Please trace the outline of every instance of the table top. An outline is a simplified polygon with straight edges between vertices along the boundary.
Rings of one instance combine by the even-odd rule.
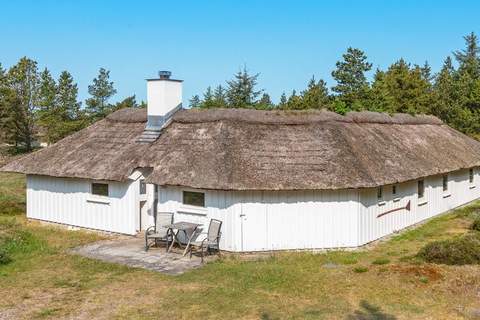
[[[182,221],[177,222],[172,224],[166,225],[163,227],[168,228],[174,229],[185,230],[194,229],[202,225],[200,224]]]

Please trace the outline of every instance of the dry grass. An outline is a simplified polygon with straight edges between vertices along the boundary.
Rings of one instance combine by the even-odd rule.
[[[11,248],[12,263],[0,267],[0,318],[25,319],[189,319],[193,318],[214,319],[406,319],[474,319],[480,308],[480,266],[449,266],[426,264],[414,258],[420,247],[433,240],[444,239],[466,232],[471,223],[473,211],[479,210],[479,204],[437,218],[425,224],[365,250],[350,252],[337,251],[319,254],[307,253],[281,253],[253,260],[230,256],[180,276],[169,276],[149,271],[101,262],[67,254],[69,248],[100,239],[98,234],[80,231],[74,232],[26,221],[22,211],[5,210],[5,204],[24,209],[23,185],[23,176],[0,174],[0,224],[14,233],[21,232],[24,241]],[[354,272],[363,266],[367,272]]]

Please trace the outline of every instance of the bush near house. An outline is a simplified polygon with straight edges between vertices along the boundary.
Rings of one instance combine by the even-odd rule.
[[[455,265],[480,264],[480,234],[475,232],[476,233],[470,233],[456,238],[432,242],[423,247],[418,254],[419,257],[428,262],[440,264]]]
[[[478,215],[474,220],[471,226],[471,229],[476,231],[480,231],[480,215]]]

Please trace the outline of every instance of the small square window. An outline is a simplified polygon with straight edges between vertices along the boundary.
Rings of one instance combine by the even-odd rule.
[[[442,186],[443,184],[443,190],[444,192],[448,191],[448,175],[443,175]]]
[[[418,198],[422,198],[424,197],[425,189],[424,184],[424,180],[419,180],[418,183]]]
[[[141,179],[140,182],[140,194],[142,195],[146,194],[146,184],[144,179]]]
[[[109,185],[104,183],[92,183],[91,186],[91,192],[93,195],[106,196],[108,197],[109,195]]]
[[[473,169],[469,169],[469,181],[470,183],[474,183],[474,174]]]
[[[183,191],[183,204],[201,207],[205,207],[205,193],[199,192]]]
[[[392,195],[397,195],[397,187],[398,186],[394,185],[392,187]]]
[[[382,200],[383,198],[383,191],[382,187],[378,187],[377,190],[377,200]]]

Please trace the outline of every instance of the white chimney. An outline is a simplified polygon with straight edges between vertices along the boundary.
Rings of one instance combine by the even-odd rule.
[[[171,73],[170,71],[159,71],[159,78],[153,79],[147,79],[147,115],[148,113],[147,129],[152,130],[160,130],[162,126],[169,117],[182,106],[182,80],[170,79]]]

